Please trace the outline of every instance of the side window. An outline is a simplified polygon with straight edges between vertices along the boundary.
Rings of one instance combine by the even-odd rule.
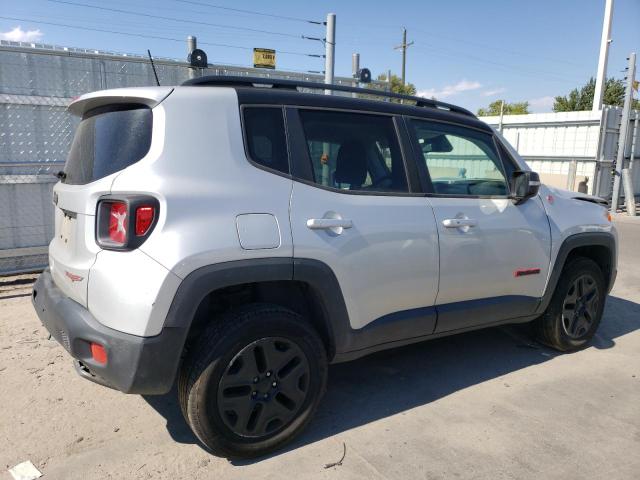
[[[300,110],[300,116],[312,165],[315,184],[343,190],[371,192],[408,192],[408,187],[404,165],[392,118],[386,116],[315,110]]]
[[[507,179],[491,135],[463,127],[413,119],[411,123],[434,188],[434,193],[459,196],[506,196],[509,192]]]
[[[243,111],[244,127],[248,153],[251,160],[263,166],[288,174],[289,168],[283,113],[282,109],[277,107],[245,107]]]

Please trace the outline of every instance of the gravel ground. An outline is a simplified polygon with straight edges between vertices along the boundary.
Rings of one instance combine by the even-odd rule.
[[[233,462],[210,456],[198,444],[181,417],[174,393],[158,397],[127,396],[78,378],[64,349],[49,339],[30,305],[31,275],[0,279],[0,464],[7,468],[29,459],[50,479],[244,478],[366,478],[491,478],[556,478],[631,479],[640,477],[640,234],[640,221],[617,220],[621,236],[620,273],[607,305],[603,323],[590,349],[563,356],[530,341],[519,326],[489,329],[384,352],[354,362],[330,367],[329,390],[315,419],[299,440],[283,451],[258,461]],[[325,469],[325,464],[340,460],[345,444],[346,454],[343,464]],[[5,470],[0,479],[11,478]]]

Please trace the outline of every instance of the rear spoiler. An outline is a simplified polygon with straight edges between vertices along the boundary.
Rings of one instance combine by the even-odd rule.
[[[160,103],[172,93],[174,87],[135,87],[131,88],[122,88],[98,91],[85,94],[73,100],[67,109],[74,115],[81,116],[88,111],[101,106],[116,104],[138,104],[145,105],[152,108]]]

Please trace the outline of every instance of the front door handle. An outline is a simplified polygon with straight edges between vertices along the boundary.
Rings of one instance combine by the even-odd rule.
[[[352,220],[333,218],[311,218],[313,219],[308,219],[306,224],[309,229],[316,230],[324,229],[325,230],[329,229],[333,230],[340,229],[347,229],[352,228],[353,224]]]
[[[442,221],[443,226],[447,228],[473,227],[477,226],[477,221],[473,219],[461,218],[454,218],[450,219],[446,219]]]

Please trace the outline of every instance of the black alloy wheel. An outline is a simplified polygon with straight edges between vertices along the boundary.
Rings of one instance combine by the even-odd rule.
[[[590,330],[597,317],[599,309],[599,300],[600,296],[596,280],[591,275],[587,273],[576,278],[569,288],[563,303],[562,316],[562,324],[564,331],[570,338],[579,339]]]
[[[258,438],[269,435],[287,426],[296,416],[308,395],[309,363],[304,353],[296,343],[283,337],[266,337],[253,342],[239,351],[229,364],[219,383],[217,403],[219,414],[226,426],[236,434],[243,437]]]

